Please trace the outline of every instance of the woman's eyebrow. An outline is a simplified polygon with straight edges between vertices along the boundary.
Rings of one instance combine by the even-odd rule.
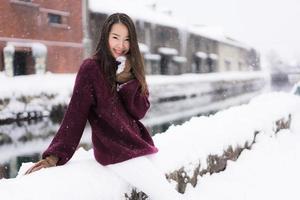
[[[115,33],[112,33],[112,35],[119,36],[120,38],[120,35]]]
[[[120,37],[120,35],[116,33],[112,33],[112,35],[114,35]],[[129,36],[125,36],[125,38],[129,38]]]

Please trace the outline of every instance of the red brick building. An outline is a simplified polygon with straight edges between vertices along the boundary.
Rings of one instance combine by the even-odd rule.
[[[39,70],[44,71],[50,71],[55,73],[64,72],[76,72],[83,58],[83,35],[82,10],[83,0],[76,0],[72,1],[68,0],[1,0],[0,9],[0,71],[12,72],[11,75],[17,75],[37,73]]]

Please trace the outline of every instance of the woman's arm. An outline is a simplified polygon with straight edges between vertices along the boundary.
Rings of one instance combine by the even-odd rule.
[[[51,155],[56,156],[58,159],[57,165],[62,165],[66,163],[73,155],[78,145],[85,127],[89,111],[92,104],[94,100],[92,80],[92,75],[94,74],[93,69],[95,69],[94,62],[90,60],[86,60],[80,67],[79,71],[76,77],[75,84],[72,96],[66,112],[64,116],[63,120],[58,131],[47,150],[43,153],[42,157],[45,158]]]
[[[141,87],[139,82],[137,79],[133,79],[121,85],[121,86],[118,91],[120,97],[128,113],[132,115],[135,119],[139,120],[143,118],[145,115],[150,106],[150,104],[148,98],[149,94],[148,92],[144,95],[145,94],[141,94]]]
[[[150,104],[148,98],[149,95],[148,92],[145,95],[141,94],[141,87],[138,80],[134,78],[136,77],[132,74],[132,69],[129,63],[128,58],[123,65],[125,65],[123,71],[119,72],[117,70],[116,76],[116,80],[118,84],[118,86],[117,90],[122,101],[128,113],[132,115],[135,119],[139,120],[139,119],[143,118],[150,106]],[[122,63],[119,64],[122,65]],[[119,65],[118,68],[120,67]]]
[[[26,173],[27,174],[41,169],[58,165],[62,165],[66,163],[73,155],[77,147],[81,137],[86,124],[87,118],[90,108],[94,101],[92,81],[92,74],[96,74],[92,71],[95,67],[93,61],[89,60],[85,60],[81,66],[77,74],[74,87],[72,96],[66,112],[64,116],[63,120],[57,133],[53,139],[47,150],[42,155],[43,159],[31,167]]]

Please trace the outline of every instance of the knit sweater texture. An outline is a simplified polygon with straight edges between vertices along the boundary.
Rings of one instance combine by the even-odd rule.
[[[113,93],[109,84],[104,75],[103,71],[97,61],[93,59],[87,59],[83,61],[77,74],[72,96],[69,104],[59,129],[49,146],[42,156],[44,158],[50,155],[58,156],[59,160],[57,165],[62,165],[69,161],[76,150],[82,136],[87,120],[88,120],[91,126],[92,134],[92,141],[95,159],[102,165],[112,164],[124,161],[132,158],[158,152],[158,150],[154,145],[153,141],[149,133],[145,127],[139,120],[143,118],[150,106],[148,95],[141,95],[141,87],[138,81],[134,79],[125,83],[118,91]]]

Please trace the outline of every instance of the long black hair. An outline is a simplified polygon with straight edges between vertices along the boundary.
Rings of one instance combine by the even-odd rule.
[[[129,16],[123,13],[116,13],[109,16],[105,21],[102,28],[100,38],[97,44],[95,52],[93,56],[100,64],[100,65],[104,70],[105,76],[111,86],[112,90],[116,90],[116,63],[115,59],[111,53],[108,42],[109,34],[111,30],[113,25],[117,23],[121,23],[127,27],[129,35],[130,48],[127,54],[127,58],[131,66],[132,71],[134,75],[139,82],[141,86],[141,90],[142,94],[146,94],[148,91],[146,82],[145,78],[144,63],[139,49],[136,30],[133,22]]]

